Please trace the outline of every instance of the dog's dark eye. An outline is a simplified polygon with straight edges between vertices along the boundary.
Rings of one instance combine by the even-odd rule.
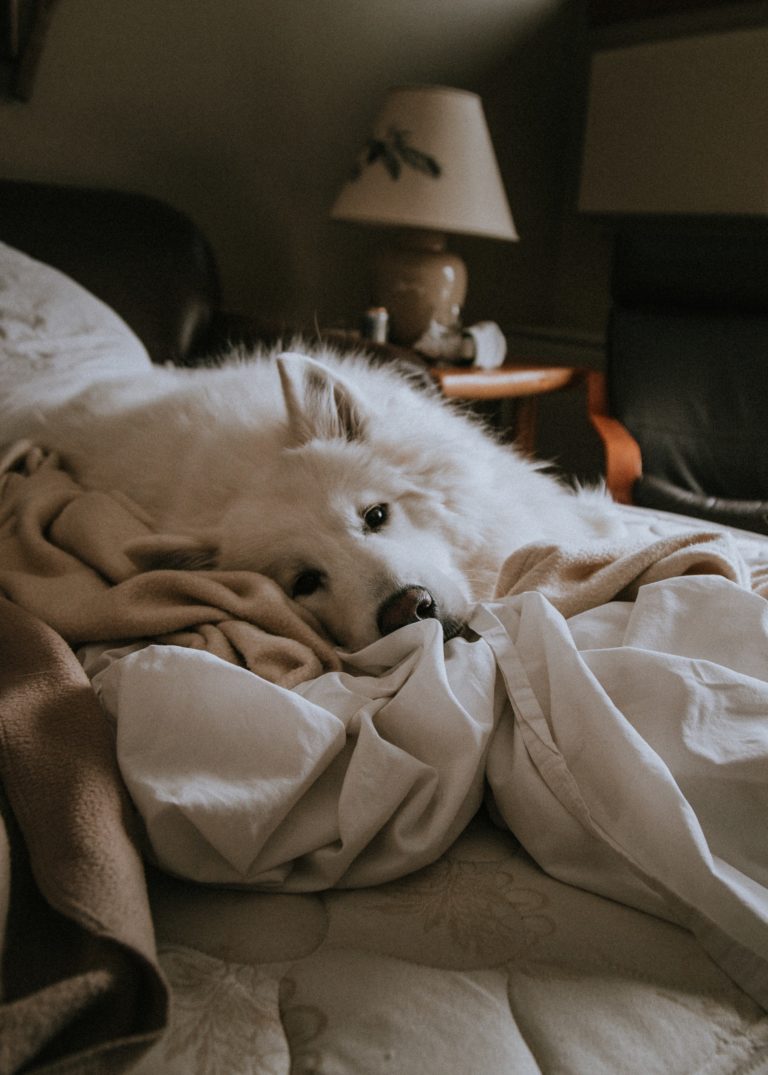
[[[300,573],[294,581],[291,590],[291,596],[294,598],[312,595],[322,584],[323,580],[323,576],[321,572],[316,570],[307,570]]]
[[[367,531],[374,532],[379,531],[387,524],[389,517],[389,508],[387,504],[376,504],[366,509],[363,513],[363,520]]]

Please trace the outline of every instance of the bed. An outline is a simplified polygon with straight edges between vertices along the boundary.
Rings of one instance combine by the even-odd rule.
[[[123,539],[153,530],[123,499],[88,494],[42,446],[13,440],[0,462],[0,772],[3,781],[0,886],[3,945],[0,1072],[287,1073],[724,1073],[768,1072],[768,545],[764,537],[659,512],[623,507],[626,537],[602,550],[529,547],[506,561],[495,599],[475,610],[472,638],[443,643],[432,622],[410,625],[343,663],[299,629],[271,589],[240,580],[161,578],[132,573],[115,552]],[[44,377],[66,393],[72,363],[90,362],[95,373],[143,366],[162,334],[153,310],[131,325],[124,288],[105,297],[92,253],[88,277],[16,236],[2,248],[0,412],[13,415],[21,378]],[[199,286],[193,308],[206,311],[193,332],[185,303],[167,304],[202,354],[220,313],[201,302]],[[163,337],[176,361],[185,360],[174,328]]]

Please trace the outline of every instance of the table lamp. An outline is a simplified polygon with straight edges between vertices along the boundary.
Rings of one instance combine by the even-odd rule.
[[[424,336],[459,331],[468,275],[462,258],[447,249],[446,232],[513,240],[517,237],[479,96],[469,91],[428,85],[391,88],[352,172],[332,208],[332,218],[396,229],[393,243],[380,252],[374,266],[373,304],[387,308],[391,341],[410,346]]]

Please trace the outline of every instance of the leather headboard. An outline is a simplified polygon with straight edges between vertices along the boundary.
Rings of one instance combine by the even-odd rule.
[[[183,362],[200,349],[220,300],[219,280],[214,256],[206,239],[187,216],[164,203],[144,195],[106,190],[0,180],[0,240],[66,273],[114,309],[138,335],[155,362]]]

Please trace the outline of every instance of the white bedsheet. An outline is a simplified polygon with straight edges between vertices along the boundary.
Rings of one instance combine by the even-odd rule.
[[[670,579],[642,587],[636,602],[613,602],[565,620],[541,594],[528,593],[479,607],[472,624],[479,641],[454,640],[444,647],[437,623],[415,624],[380,641],[354,657],[348,672],[328,674],[288,692],[210,656],[171,647],[151,647],[125,654],[94,678],[108,709],[117,716],[118,760],[161,867],[194,880],[300,891],[378,884],[435,860],[453,841],[479,806],[487,782],[496,810],[542,867],[556,877],[690,927],[721,966],[764,1007],[768,1005],[768,606],[764,599],[719,576]]]
[[[168,871],[200,881],[273,887],[292,892],[312,891],[336,885],[368,885],[395,878],[434,860],[459,834],[482,803],[485,755],[494,726],[494,659],[490,648],[457,640],[444,656],[441,631],[435,621],[397,632],[355,656],[356,670],[321,676],[289,691],[206,653],[172,646],[150,646],[122,657],[93,678],[107,710],[117,716],[117,756],[130,793],[143,816],[156,860]]]
[[[635,603],[614,602],[566,621],[535,592],[481,611],[475,624],[494,649],[512,705],[513,719],[501,718],[489,751],[487,778],[500,814],[538,863],[553,876],[667,918],[689,927],[719,964],[764,1006],[768,1008],[768,606],[764,599],[720,577],[703,576],[668,580],[642,587]]]

